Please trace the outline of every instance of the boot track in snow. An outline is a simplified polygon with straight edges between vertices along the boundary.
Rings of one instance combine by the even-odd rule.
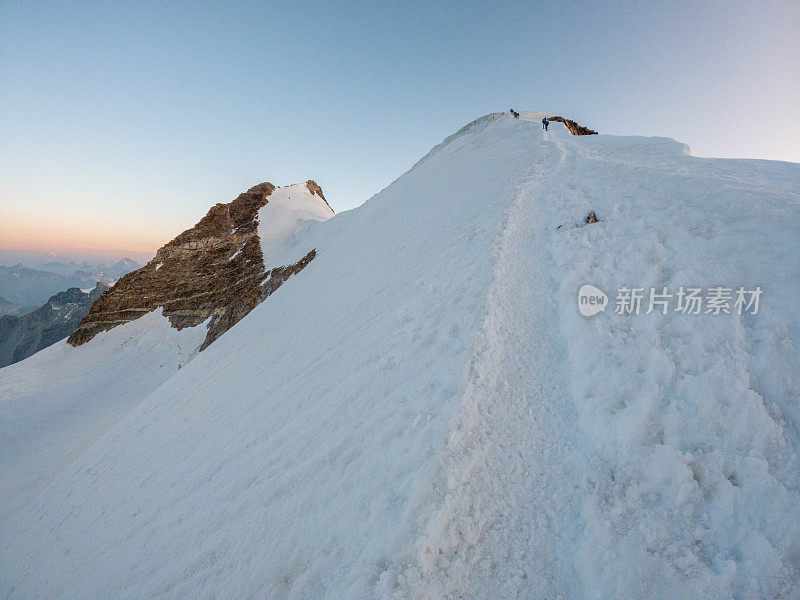
[[[575,492],[580,480],[574,409],[566,384],[564,343],[560,336],[550,243],[551,230],[543,181],[560,166],[563,150],[554,144],[543,142],[537,162],[521,181],[494,250],[494,278],[488,293],[486,313],[470,366],[464,403],[449,427],[443,477],[448,489],[416,543],[417,563],[403,573],[398,597],[493,597],[497,598],[554,597],[570,589],[569,597],[582,595],[574,569],[574,538],[579,537],[581,518]]]

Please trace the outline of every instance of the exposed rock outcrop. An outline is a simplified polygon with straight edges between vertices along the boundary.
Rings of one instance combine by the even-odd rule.
[[[0,368],[22,360],[66,337],[75,331],[84,317],[89,313],[91,304],[110,288],[106,283],[98,282],[95,288],[87,293],[78,288],[72,288],[54,295],[42,306],[31,312],[20,317],[8,315],[0,318]]]
[[[327,207],[333,211],[333,210],[327,202],[323,194],[322,189],[314,180],[309,180],[305,182],[309,192],[313,195],[318,195],[323,201]]]
[[[583,126],[569,119],[566,119],[560,116],[551,116],[547,118],[550,121],[556,121],[564,123],[572,135],[597,135],[598,132]]]
[[[208,320],[208,332],[201,349],[208,346],[278,288],[284,281],[304,268],[317,254],[312,248],[297,263],[271,268],[265,267],[258,230],[258,211],[267,204],[276,187],[266,181],[250,189],[231,202],[217,204],[193,227],[185,231],[160,249],[147,265],[122,277],[110,292],[93,305],[91,310],[67,341],[74,346],[87,342],[100,332],[137,318],[160,307],[173,326],[179,329],[198,325]],[[311,194],[319,196],[327,206],[321,188],[310,179],[305,185]]]

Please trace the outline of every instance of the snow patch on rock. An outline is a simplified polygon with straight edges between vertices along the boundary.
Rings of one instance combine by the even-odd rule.
[[[274,189],[267,202],[258,212],[258,231],[264,263],[266,270],[295,263],[306,255],[311,248],[301,243],[310,228],[314,223],[326,221],[335,214],[322,197],[312,193],[307,182]]]

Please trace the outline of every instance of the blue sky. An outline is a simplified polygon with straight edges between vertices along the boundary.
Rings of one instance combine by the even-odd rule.
[[[606,133],[669,136],[689,144],[696,155],[800,160],[800,2],[612,3],[347,3],[4,3],[0,4],[0,200],[0,245],[50,245],[153,250],[198,220],[214,202],[230,201],[241,191],[265,179],[281,186],[312,178],[320,183],[337,211],[359,205],[403,173],[436,143],[479,115],[509,109],[554,111]]]

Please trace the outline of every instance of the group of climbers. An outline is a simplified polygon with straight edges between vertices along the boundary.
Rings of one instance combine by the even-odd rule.
[[[549,122],[546,116],[542,120],[542,122],[543,130],[547,131],[548,130]],[[509,112],[515,117],[513,118],[519,119],[519,112],[515,111],[512,107]]]

